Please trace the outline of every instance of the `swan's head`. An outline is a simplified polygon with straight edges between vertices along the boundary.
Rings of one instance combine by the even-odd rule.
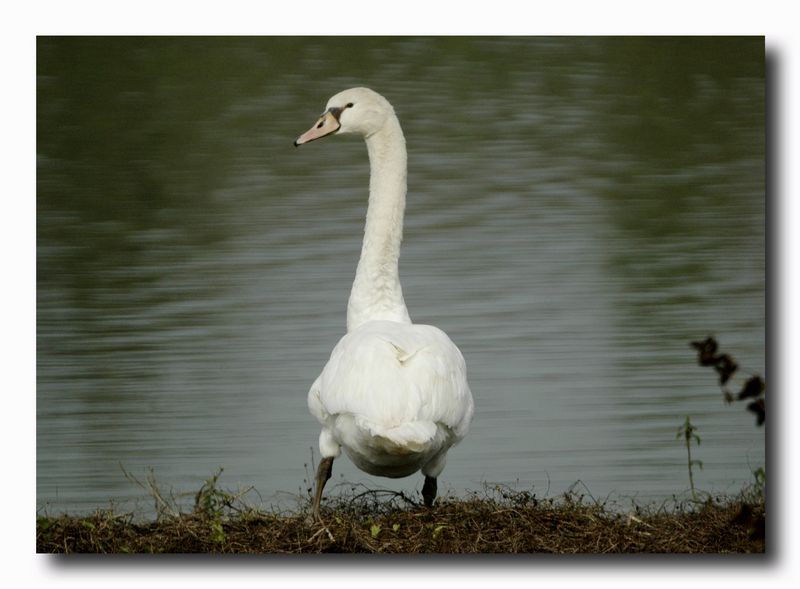
[[[367,138],[382,128],[388,120],[395,117],[394,111],[390,103],[381,95],[367,88],[351,88],[335,95],[328,102],[325,110],[313,127],[296,139],[293,145],[298,146],[334,133],[358,133]]]

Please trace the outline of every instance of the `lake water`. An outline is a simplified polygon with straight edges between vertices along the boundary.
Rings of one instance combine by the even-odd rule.
[[[280,503],[304,491],[319,428],[306,408],[306,394],[344,330],[346,304],[360,248],[369,172],[365,146],[356,136],[335,137],[295,150],[291,141],[313,123],[331,95],[354,85],[370,85],[395,104],[409,147],[409,192],[401,267],[404,295],[413,320],[442,327],[463,351],[477,409],[471,432],[449,455],[439,490],[459,494],[487,483],[506,483],[554,496],[579,481],[593,494],[661,500],[688,490],[685,448],[675,433],[688,414],[703,440],[692,456],[704,462],[694,481],[703,490],[736,493],[765,461],[764,431],[741,404],[725,405],[713,371],[699,366],[688,341],[712,334],[747,370],[765,375],[765,176],[763,39],[465,38],[42,38],[37,45],[37,507],[50,513],[90,511],[111,502],[148,509],[152,502],[120,469],[144,479],[151,468],[165,492],[192,492],[222,466],[222,488],[256,487],[251,502]],[[422,475],[396,480],[369,477],[343,457],[334,464],[334,479],[398,490],[420,491]]]

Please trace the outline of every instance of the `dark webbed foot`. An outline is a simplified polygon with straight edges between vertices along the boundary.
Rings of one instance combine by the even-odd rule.
[[[426,507],[432,507],[437,493],[437,479],[426,475],[425,480],[422,491],[423,498],[425,503]]]

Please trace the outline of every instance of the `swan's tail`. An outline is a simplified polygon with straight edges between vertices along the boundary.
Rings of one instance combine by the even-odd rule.
[[[407,476],[421,469],[448,446],[446,430],[431,421],[413,421],[395,425],[372,421],[360,416],[338,416],[336,433],[344,450],[357,467],[370,474],[395,478]]]
[[[359,428],[368,433],[373,439],[373,443],[378,446],[384,451],[391,454],[409,454],[426,452],[437,437],[438,428],[435,423],[428,421],[416,421],[403,423],[397,426],[389,426],[378,424],[362,418],[357,418],[356,423]]]

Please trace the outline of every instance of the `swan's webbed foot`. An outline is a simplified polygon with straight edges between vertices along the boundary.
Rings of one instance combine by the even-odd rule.
[[[330,478],[332,474],[333,457],[328,457],[322,459],[318,467],[316,478],[316,488],[313,503],[313,514],[316,521],[321,522],[320,509],[320,504],[323,490],[326,483]]]
[[[437,479],[426,475],[425,480],[422,491],[422,494],[424,501],[426,507],[432,507],[437,493]]]

